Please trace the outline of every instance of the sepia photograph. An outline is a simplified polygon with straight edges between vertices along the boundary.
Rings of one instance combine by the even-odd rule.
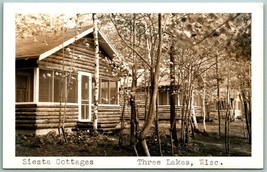
[[[176,11],[172,10],[138,11],[121,12],[117,10],[104,12],[79,10],[71,11],[36,12],[18,11],[13,12],[14,21],[12,35],[14,40],[12,69],[14,74],[12,90],[14,111],[4,115],[12,116],[13,124],[3,128],[4,133],[11,128],[14,145],[13,156],[19,159],[15,168],[126,168],[242,168],[241,163],[259,161],[258,164],[246,164],[251,167],[262,168],[263,157],[254,155],[263,155],[263,114],[254,111],[255,99],[254,92],[261,91],[253,89],[255,71],[253,67],[259,57],[253,57],[253,52],[262,53],[253,50],[252,33],[253,11],[228,12],[220,11]],[[103,167],[99,161],[112,160]],[[115,160],[124,162],[129,159],[129,164],[117,164]],[[230,164],[236,158],[240,160],[237,164]],[[260,109],[262,103],[259,98],[258,103]],[[7,163],[7,167],[13,167]]]

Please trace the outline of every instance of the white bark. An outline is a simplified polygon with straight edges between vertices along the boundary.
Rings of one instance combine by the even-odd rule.
[[[192,94],[191,105],[191,110],[192,114],[191,112],[192,116],[194,125],[194,129],[198,129],[198,124],[197,123],[195,110],[194,101],[194,93],[195,95],[194,90],[192,90]]]
[[[95,131],[97,130],[98,116],[98,110],[99,92],[99,51],[98,34],[97,21],[97,17],[95,13],[93,15],[93,33],[94,37],[95,53],[95,87],[94,94],[94,105],[93,122],[93,130]]]
[[[206,131],[206,122],[205,124],[206,116],[206,111],[205,104],[206,90],[206,85],[204,77],[203,78],[203,92],[202,101],[202,105],[203,119],[203,128],[205,133]]]

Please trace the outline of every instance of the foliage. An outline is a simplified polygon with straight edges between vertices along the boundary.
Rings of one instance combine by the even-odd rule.
[[[41,40],[37,40],[36,38],[41,35],[48,35],[48,37],[52,37],[54,33],[55,34],[59,32],[65,31],[68,29],[78,28],[79,31],[79,29],[87,26],[92,25],[91,15],[89,14],[79,14],[81,13],[73,14],[59,14],[39,13],[17,13],[16,16],[16,37],[25,38],[31,38],[35,41],[43,41]]]

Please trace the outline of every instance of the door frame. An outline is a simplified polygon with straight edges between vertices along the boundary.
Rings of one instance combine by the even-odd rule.
[[[91,73],[83,72],[78,72],[78,120],[82,122],[87,122],[91,121],[92,115],[91,116],[92,112],[91,112],[92,110],[92,106],[91,108],[92,101],[91,103],[92,99],[92,75]],[[88,104],[89,106],[89,112],[88,116],[89,115],[88,119],[83,119],[81,118],[82,114],[81,115],[82,105],[82,76],[88,76],[89,78],[89,90],[88,88],[89,94],[88,92],[89,98]]]

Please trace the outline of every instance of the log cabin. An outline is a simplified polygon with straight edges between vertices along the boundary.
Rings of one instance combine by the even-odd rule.
[[[170,80],[168,76],[164,75],[159,77],[158,98],[158,114],[159,120],[166,121],[170,120]],[[149,96],[148,91],[149,87],[145,86],[144,85],[144,78],[141,74],[137,80],[137,87],[138,87],[136,91],[136,104],[139,117],[140,120],[143,120],[146,112],[146,107],[145,109],[146,102],[146,98],[148,102],[149,101],[147,97]],[[196,91],[194,93],[193,105],[194,103],[194,109],[197,116],[202,116],[202,109],[201,111],[202,103],[202,98],[200,94]],[[181,119],[182,103],[183,101],[182,94],[178,92],[178,96],[176,93],[175,100],[176,104],[175,109],[177,116],[176,115],[177,120]],[[131,108],[129,104],[128,102],[125,108],[125,113],[126,119],[130,119]],[[132,79],[133,78],[129,78],[128,83],[128,87],[130,90],[130,86]],[[142,73],[144,73],[142,69],[137,72]],[[121,81],[122,84],[125,81]]]
[[[93,32],[93,28],[88,28],[81,31],[70,29],[63,33],[59,32],[51,35],[43,35],[37,38],[16,38],[16,91],[16,134],[31,134],[40,135],[45,134],[51,131],[58,131],[59,124],[64,122],[64,128],[68,131],[79,128],[88,129],[92,128],[92,117],[94,102],[93,103],[95,64],[95,54]],[[118,126],[120,119],[120,115],[118,79],[112,75],[112,69],[108,62],[113,59],[117,52],[105,35],[100,31],[98,31],[99,51],[100,60],[99,61],[99,85],[98,130],[111,130]]]
[[[158,113],[159,120],[164,120],[166,121],[170,119],[170,79],[166,75],[159,77],[160,83],[159,81],[158,100]],[[147,91],[147,87],[145,87],[141,84],[144,82],[142,77],[139,77],[138,81],[137,79],[138,87],[136,97],[137,102],[136,103],[137,108],[139,117],[140,120],[144,119],[145,113],[145,100],[148,95]],[[206,121],[213,121],[214,119],[218,119],[218,103],[216,97],[216,93],[212,91],[212,95],[208,96],[205,101],[206,117],[205,116]],[[241,101],[239,97],[239,92],[236,90],[232,90],[230,94],[231,108],[230,112],[230,116],[231,120],[235,120],[237,118],[242,118]],[[203,104],[202,90],[195,89],[194,93],[193,100],[194,109],[198,123],[203,121],[203,112],[202,108]],[[175,95],[175,100],[176,104],[175,108],[176,114],[176,119],[179,120],[181,119],[182,104],[183,100],[181,92]],[[226,97],[222,96],[226,94],[226,90],[223,88],[221,88],[221,99],[219,102],[220,110],[221,114],[221,118],[225,118],[226,108]],[[126,119],[130,119],[131,108],[128,104],[125,109]],[[129,83],[131,83],[131,79],[130,77]],[[142,69],[140,73],[143,73]]]

